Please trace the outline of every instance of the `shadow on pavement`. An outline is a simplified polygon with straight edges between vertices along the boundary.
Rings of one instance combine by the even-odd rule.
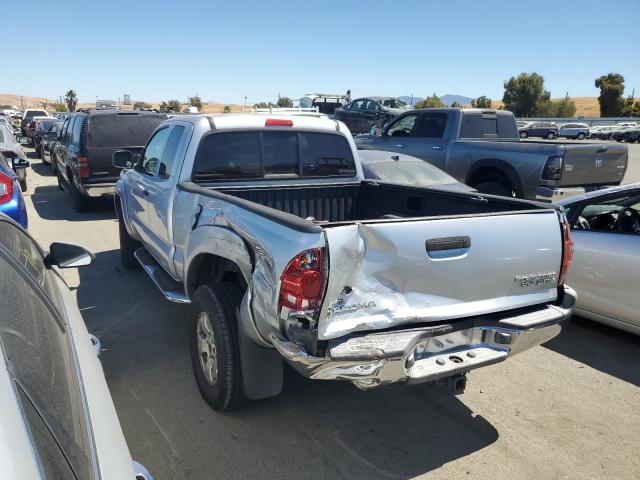
[[[640,387],[640,337],[611,327],[578,317],[573,317],[567,326],[559,336],[544,344],[545,347],[605,373]]]
[[[33,172],[41,176],[47,177],[48,176],[55,176],[52,169],[51,165],[45,163],[40,160],[37,163],[32,161],[31,164],[31,168]]]
[[[424,386],[408,388],[394,386],[363,393],[348,383],[309,381],[286,367],[284,392],[276,398],[249,404],[237,412],[221,414],[210,409],[201,398],[194,380],[189,355],[189,326],[181,307],[166,301],[142,271],[126,271],[120,265],[119,250],[97,253],[94,267],[79,269],[78,302],[89,330],[100,338],[104,349],[101,358],[113,398],[133,456],[147,466],[159,478],[406,478],[428,472],[446,463],[479,450],[497,441],[498,433],[482,416],[476,415],[459,400]]]
[[[95,206],[92,211],[80,213],[76,211],[73,206],[73,199],[70,193],[61,190],[55,185],[37,186],[32,196],[32,200],[34,207],[41,218],[48,220],[56,220],[79,221],[112,219],[116,217],[112,198],[104,198],[96,199]]]

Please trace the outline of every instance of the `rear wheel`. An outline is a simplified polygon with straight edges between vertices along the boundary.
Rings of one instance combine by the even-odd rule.
[[[509,197],[513,197],[513,193],[511,187],[504,184],[500,182],[483,182],[474,186],[479,192],[494,195]]]
[[[126,228],[120,212],[118,213],[119,233],[119,237],[121,260],[123,267],[130,270],[139,268],[140,265],[133,253],[142,246],[138,241],[131,237]]]
[[[546,136],[547,139],[551,140],[555,138],[555,134],[553,132],[549,132]]]
[[[528,135],[526,131],[521,131],[519,134],[520,138],[524,139],[528,137]]]
[[[579,133],[577,136],[578,140],[583,140],[585,138],[585,134],[583,133]]]
[[[91,198],[84,195],[78,188],[72,176],[70,174],[69,179],[69,183],[72,191],[73,199],[74,209],[79,212],[87,212],[93,209],[94,205],[94,200]]]
[[[231,410],[240,406],[245,398],[242,381],[236,312],[242,297],[241,290],[234,284],[227,281],[210,285],[203,285],[197,288],[192,298],[192,302],[187,306],[191,331],[190,347],[192,363],[198,387],[204,400],[215,410],[220,411]]]

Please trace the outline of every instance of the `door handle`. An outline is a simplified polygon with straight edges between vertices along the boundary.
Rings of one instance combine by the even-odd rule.
[[[431,147],[433,148],[431,149],[436,150],[444,150],[444,147],[439,145],[435,145]]]
[[[406,146],[403,144],[396,144],[395,146],[399,148],[403,148]]]
[[[427,252],[433,252],[447,250],[452,250],[470,248],[471,244],[471,240],[469,236],[459,236],[457,237],[449,237],[437,238],[426,240],[425,245]]]

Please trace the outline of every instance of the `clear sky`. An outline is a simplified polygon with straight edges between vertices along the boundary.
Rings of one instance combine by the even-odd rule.
[[[536,71],[543,76],[552,96],[596,96],[595,77],[614,71],[625,75],[626,95],[635,87],[640,98],[640,0],[522,1],[491,0],[405,1],[281,1],[101,0],[19,1],[3,0],[0,10],[3,73],[0,79],[0,92],[57,98],[73,87],[82,103],[94,101],[96,97],[114,99],[129,93],[134,100],[158,101],[173,98],[184,101],[196,92],[205,101],[236,103],[276,100],[278,94],[295,98],[314,91],[342,93],[351,88],[353,95],[405,95],[456,94],[502,98],[503,82],[515,73]]]

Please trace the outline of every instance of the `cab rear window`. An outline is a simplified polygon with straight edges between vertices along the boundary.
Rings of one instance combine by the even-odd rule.
[[[228,181],[251,179],[343,177],[353,177],[356,172],[354,160],[349,143],[344,136],[330,133],[282,131],[250,131],[248,132],[234,132],[212,133],[202,139],[195,159],[192,177],[193,182]]]

